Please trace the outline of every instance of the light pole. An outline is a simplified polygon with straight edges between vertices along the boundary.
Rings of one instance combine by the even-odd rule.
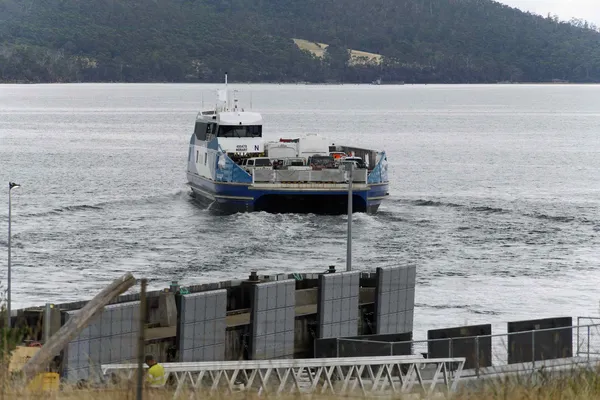
[[[9,191],[8,214],[8,263],[7,286],[7,309],[6,324],[7,328],[11,328],[11,193],[12,189],[20,187],[20,185],[13,182],[9,182]]]
[[[352,190],[353,186],[353,177],[354,161],[345,161],[345,168],[348,173],[348,210],[347,212],[348,216],[347,235],[347,246],[346,267],[346,271],[352,271],[352,224],[353,202],[353,194]]]

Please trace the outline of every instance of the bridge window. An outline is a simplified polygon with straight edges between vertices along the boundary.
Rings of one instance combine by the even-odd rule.
[[[217,137],[221,137],[250,138],[258,137],[262,137],[262,125],[247,125],[249,126],[241,125],[235,125],[231,126],[219,126]]]
[[[206,141],[207,137],[207,131],[209,124],[201,122],[196,122],[194,132],[197,139],[197,140]]]

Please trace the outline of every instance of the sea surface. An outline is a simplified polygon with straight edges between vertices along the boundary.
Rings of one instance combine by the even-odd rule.
[[[414,85],[392,86],[354,85],[231,85],[245,107],[264,114],[266,139],[318,132],[337,141],[387,150],[391,181],[390,196],[376,215],[355,214],[353,230],[353,265],[359,269],[408,264],[417,264],[415,336],[422,339],[427,329],[477,323],[493,323],[501,328],[506,321],[559,316],[600,315],[600,85]],[[0,210],[0,281],[5,289],[7,258],[7,182],[12,179],[23,186],[13,191],[12,295],[14,308],[90,298],[110,281],[128,271],[150,280],[150,289],[164,288],[173,280],[194,284],[247,276],[252,268],[264,273],[325,270],[330,264],[345,268],[346,217],[320,217],[312,215],[274,215],[260,213],[217,216],[191,203],[185,173],[189,139],[199,107],[214,105],[216,84],[54,84],[50,85],[0,85],[0,182]]]

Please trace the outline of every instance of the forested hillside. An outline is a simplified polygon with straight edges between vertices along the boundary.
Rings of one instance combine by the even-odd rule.
[[[579,26],[525,13],[489,0],[120,0],[0,0],[0,82],[70,82],[74,81],[171,82],[221,82],[224,71],[228,71],[233,81],[278,82],[308,81],[370,82],[380,77],[385,81],[426,82],[450,82],[547,81],[600,82],[600,33],[583,24]],[[382,54],[384,59],[380,65],[355,65],[348,62],[348,48]],[[330,44],[322,59],[295,46],[292,37]]]

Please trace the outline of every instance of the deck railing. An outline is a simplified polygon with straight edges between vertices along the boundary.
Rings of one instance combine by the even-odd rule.
[[[336,340],[335,356],[340,357],[351,357],[359,351],[362,355],[380,356],[404,354],[408,351],[426,357],[462,357],[466,359],[465,370],[471,370],[475,377],[505,373],[515,370],[535,370],[540,368],[553,369],[568,369],[577,365],[595,365],[600,363],[600,323],[579,325],[580,320],[598,321],[600,318],[586,317],[578,317],[578,325],[498,334],[398,342],[385,342],[373,340],[340,338]]]
[[[257,169],[252,171],[253,183],[293,183],[297,184],[306,183],[322,183],[343,184],[348,182],[347,172],[343,170],[337,169],[311,170],[283,170]],[[367,178],[368,170],[362,169],[353,171],[353,183],[367,183]]]
[[[457,390],[465,360],[464,358],[419,359],[415,357],[393,356],[384,357],[364,357],[342,358],[260,360],[208,362],[162,363],[167,378],[174,376],[174,399],[188,390],[204,396],[232,394],[236,392],[252,392],[260,395],[323,394],[370,397],[377,395],[394,395],[410,393],[415,389],[430,396],[435,392],[448,397]],[[106,377],[113,376],[128,379],[133,379],[137,370],[137,364],[118,364],[116,365],[102,365],[102,372]]]

